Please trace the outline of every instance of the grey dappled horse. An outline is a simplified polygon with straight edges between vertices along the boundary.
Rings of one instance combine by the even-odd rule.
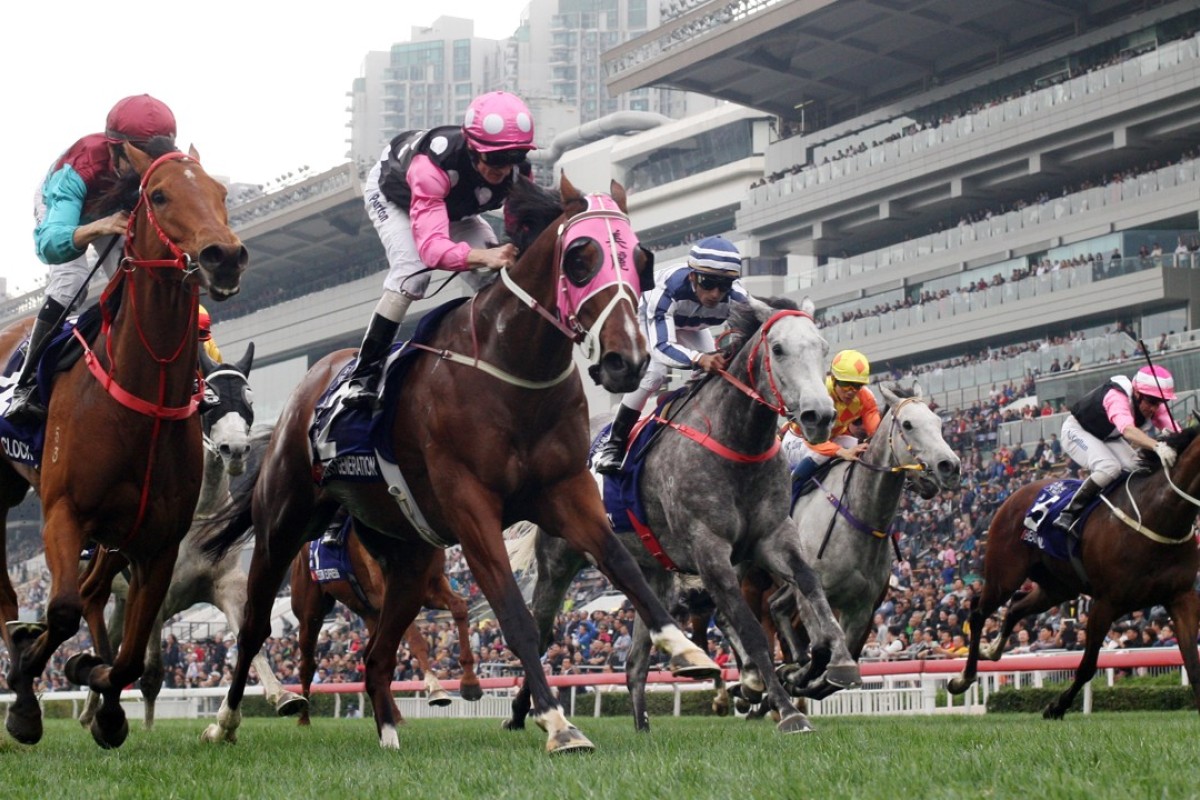
[[[144,728],[153,728],[156,700],[163,682],[162,626],[167,619],[200,603],[210,603],[221,609],[233,634],[240,628],[246,594],[246,572],[239,567],[240,550],[231,550],[214,563],[201,550],[200,533],[205,523],[229,501],[230,478],[243,474],[251,448],[251,428],[254,416],[248,376],[253,360],[254,346],[251,342],[242,358],[235,364],[217,364],[200,348],[200,361],[207,385],[206,400],[210,406],[201,419],[205,445],[203,481],[193,524],[180,546],[168,591],[148,643],[144,672],[139,685],[145,701]],[[281,716],[298,713],[308,704],[300,695],[284,690],[261,652],[253,662],[269,701]],[[115,574],[111,580],[115,604],[108,626],[110,644],[115,652],[121,641],[128,584],[124,574]],[[89,726],[100,697],[92,692],[79,719],[85,727]]]
[[[879,385],[887,407],[878,429],[858,462],[839,461],[820,480],[820,486],[798,498],[790,516],[797,532],[803,557],[817,571],[831,607],[838,616],[853,656],[859,658],[873,615],[886,588],[895,552],[886,532],[896,512],[907,481],[926,499],[934,498],[940,490],[957,490],[961,478],[959,459],[943,438],[941,418],[929,407],[916,383],[909,392],[897,385]],[[789,623],[795,604],[789,592],[777,592],[770,605],[774,621],[793,658],[803,658],[807,651],[806,633]],[[838,690],[819,677],[819,665],[785,680],[794,693],[818,699]]]
[[[790,481],[776,435],[781,412],[798,422],[811,442],[828,439],[835,411],[824,382],[828,346],[811,320],[813,304],[806,298],[801,309],[779,310],[757,300],[735,306],[730,323],[737,353],[727,371],[737,382],[710,375],[688,397],[678,400],[646,456],[640,488],[650,527],[667,556],[683,572],[699,575],[729,625],[726,633],[737,639],[748,658],[742,665],[743,677],[764,686],[783,713],[779,730],[793,733],[812,729],[775,676],[765,634],[741,594],[735,567],[745,562],[760,566],[784,585],[795,586],[806,600],[805,618],[817,640],[834,654],[830,680],[843,684],[858,683],[858,671],[815,574],[801,555],[790,518]],[[585,560],[560,541],[538,531],[534,539],[539,572],[532,602],[544,651],[566,589]],[[640,618],[635,624],[627,671],[637,729],[649,729],[644,692],[651,642]],[[660,598],[669,599],[674,575],[648,553],[633,535],[621,537]],[[513,702],[513,715],[505,727],[521,728],[530,705],[524,690]]]

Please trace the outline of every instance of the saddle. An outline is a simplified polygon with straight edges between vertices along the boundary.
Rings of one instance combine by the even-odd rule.
[[[1101,502],[1101,497],[1108,494],[1121,484],[1128,473],[1123,473],[1121,480],[1115,481],[1107,487],[1078,515],[1076,523],[1069,533],[1053,525],[1062,510],[1066,508],[1083,482],[1072,479],[1061,479],[1046,485],[1037,495],[1027,511],[1023,522],[1024,528],[1021,535],[1021,542],[1042,551],[1050,558],[1070,562],[1085,586],[1091,586],[1084,571],[1081,558],[1082,536],[1088,518]]]
[[[819,482],[826,477],[836,464],[843,463],[841,458],[832,458],[819,466],[808,479],[800,481],[792,480],[792,508],[801,497],[819,488]]]

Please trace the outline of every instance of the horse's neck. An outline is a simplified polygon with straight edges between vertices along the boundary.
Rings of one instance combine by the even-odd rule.
[[[551,378],[562,372],[570,361],[572,342],[563,332],[522,300],[498,279],[459,309],[459,313],[468,315],[467,323],[454,337],[462,339],[457,346],[472,354],[476,341],[483,357],[490,363],[526,378],[537,380]],[[542,260],[530,255],[529,260],[540,262],[531,266],[524,257],[520,266],[509,275],[517,285],[553,314],[557,273],[549,257]]]
[[[850,463],[849,484],[847,491],[848,499],[852,504],[851,511],[864,522],[870,524],[877,529],[882,529],[890,522],[898,506],[906,478],[902,471],[891,471],[899,465],[894,455],[890,436],[883,435],[890,430],[890,414],[884,418],[862,457],[863,463]],[[871,469],[863,464],[869,464],[880,468],[879,470]]]
[[[204,518],[209,517],[218,512],[228,499],[230,494],[229,485],[229,477],[223,461],[219,456],[206,446],[204,450],[204,468],[201,489],[195,512],[195,518]]]
[[[191,289],[179,276],[151,274],[147,268],[138,268],[126,276],[120,306],[108,333],[111,343],[104,346],[112,355],[111,374],[125,390],[153,403],[161,398],[165,406],[185,405],[193,393],[198,361],[198,332],[192,311],[194,300]]]
[[[723,443],[729,445],[740,445],[744,452],[765,450],[776,437],[780,421],[778,413],[750,396],[720,376],[715,375],[708,378],[696,397],[695,412],[703,418],[704,430],[708,430]],[[748,353],[744,347],[728,367],[727,372],[743,384],[749,385]],[[758,387],[750,386],[757,391]]]

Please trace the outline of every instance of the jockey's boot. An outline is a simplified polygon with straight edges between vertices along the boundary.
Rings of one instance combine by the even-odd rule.
[[[342,505],[335,513],[321,538],[321,544],[326,546],[335,547],[339,547],[343,545],[347,528],[346,523],[349,512]]]
[[[36,381],[38,364],[56,328],[61,322],[66,309],[58,301],[48,297],[38,314],[31,332],[24,362],[13,392],[13,396],[5,417],[15,425],[31,425],[45,422],[47,410],[41,401]]]
[[[640,410],[623,405],[619,406],[611,428],[609,438],[596,452],[593,458],[593,467],[598,473],[612,475],[619,474],[625,457],[625,452],[630,433],[640,417]]]
[[[382,363],[402,322],[389,320],[376,312],[371,319],[358,352],[358,361],[351,375],[348,393],[343,397],[343,405],[348,408],[360,410],[369,410],[375,407],[379,398],[377,386],[382,369]]]
[[[792,471],[792,477],[793,485],[799,484],[802,485],[808,482],[816,473],[821,465],[817,460],[811,457],[805,457],[800,460]]]
[[[1074,525],[1078,516],[1095,498],[1103,488],[1089,476],[1083,483],[1068,505],[1059,515],[1052,525],[1057,528],[1069,532]]]

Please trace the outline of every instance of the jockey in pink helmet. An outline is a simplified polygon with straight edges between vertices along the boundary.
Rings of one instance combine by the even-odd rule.
[[[1162,366],[1141,367],[1131,380],[1123,376],[1115,376],[1075,402],[1062,427],[1063,450],[1078,464],[1087,468],[1090,473],[1068,507],[1061,512],[1054,525],[1067,530],[1072,527],[1079,514],[1107,486],[1119,477],[1122,470],[1130,471],[1136,467],[1136,448],[1155,451],[1166,469],[1173,466],[1178,454],[1166,443],[1155,439],[1151,434],[1163,430],[1175,432],[1180,429],[1168,410],[1168,403],[1175,399],[1174,379],[1170,372]]]
[[[35,321],[22,370],[5,416],[21,425],[43,420],[46,412],[35,389],[36,367],[53,331],[71,309],[87,298],[85,284],[92,270],[87,261],[89,245],[108,251],[103,265],[110,278],[122,254],[120,243],[128,221],[128,212],[114,188],[131,169],[123,148],[128,144],[144,149],[157,136],[165,146],[173,147],[176,130],[175,116],[165,103],[145,93],[120,99],[107,114],[104,132],[90,134],[74,142],[49,169],[35,202],[35,249],[40,259],[49,266],[46,299]]]
[[[382,363],[412,301],[425,296],[432,269],[463,272],[465,280],[476,290],[495,279],[494,272],[483,276],[471,271],[477,269],[494,270],[513,265],[517,254],[513,244],[499,246],[490,225],[479,215],[502,207],[514,182],[529,174],[527,155],[534,146],[534,127],[530,110],[518,96],[499,90],[476,97],[467,108],[462,125],[403,132],[391,141],[366,178],[364,196],[367,212],[383,244],[389,267],[383,290],[363,338],[344,404],[354,408],[370,408],[378,401],[375,387]]]

